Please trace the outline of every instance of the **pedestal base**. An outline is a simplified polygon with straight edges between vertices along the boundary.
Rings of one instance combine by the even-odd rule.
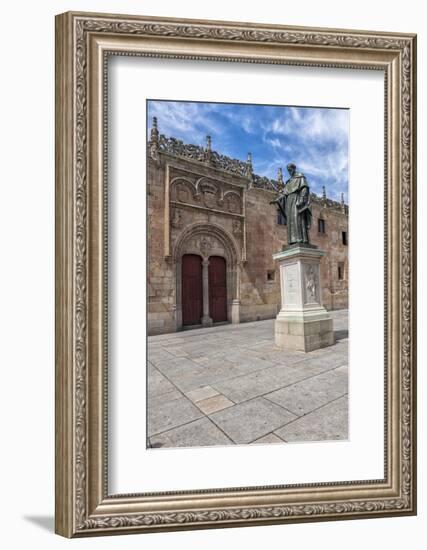
[[[240,301],[238,300],[233,300],[231,306],[231,322],[234,324],[239,324],[240,322]]]
[[[213,325],[213,321],[211,317],[207,316],[203,316],[201,320],[201,323],[203,327],[210,327]]]
[[[308,352],[334,344],[333,321],[328,313],[326,311],[312,315],[308,314],[294,315],[287,313],[280,312],[275,321],[275,342],[276,346],[282,349],[287,349]]]
[[[280,265],[281,299],[281,309],[275,321],[275,344],[280,348],[307,352],[332,345],[334,341],[333,322],[331,316],[322,305],[321,294],[320,267],[320,259],[325,253],[316,247],[305,245],[294,245],[272,256]]]

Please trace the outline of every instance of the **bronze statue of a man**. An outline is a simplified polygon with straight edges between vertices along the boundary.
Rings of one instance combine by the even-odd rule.
[[[283,192],[277,199],[271,202],[271,204],[276,203],[283,215],[287,225],[288,245],[299,243],[309,243],[309,231],[311,224],[312,215],[310,205],[310,195],[308,183],[304,175],[296,171],[296,165],[290,162],[287,167],[290,177],[286,182]]]

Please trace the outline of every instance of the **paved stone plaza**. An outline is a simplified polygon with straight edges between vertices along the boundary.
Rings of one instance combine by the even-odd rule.
[[[148,445],[153,448],[208,446],[218,445],[343,440],[348,438],[348,310],[331,311],[334,323],[335,345],[307,353],[295,351],[282,351],[274,346],[273,319],[236,325],[231,324],[148,337]]]

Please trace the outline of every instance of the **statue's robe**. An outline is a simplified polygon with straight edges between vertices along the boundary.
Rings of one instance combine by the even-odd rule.
[[[295,173],[286,183],[283,193],[279,199],[279,205],[280,209],[284,215],[287,224],[288,242],[289,245],[297,243],[309,243],[309,232],[312,216],[310,204],[310,196],[308,183],[304,175],[300,173]]]

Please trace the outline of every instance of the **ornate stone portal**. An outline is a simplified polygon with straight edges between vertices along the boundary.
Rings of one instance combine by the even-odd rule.
[[[308,245],[294,245],[272,256],[278,262],[280,269],[281,308],[276,318],[275,325],[275,344],[282,349],[289,349],[307,352],[334,344],[333,322],[331,316],[322,305],[321,296],[320,271],[320,260],[324,252],[316,247]]]
[[[182,259],[185,254],[193,254],[201,257],[202,263],[202,292],[203,314],[201,318],[201,325],[207,327],[212,325],[213,321],[209,307],[209,268],[211,257],[224,257],[226,268],[226,284],[227,294],[226,298],[227,310],[227,320],[232,323],[240,323],[239,269],[239,257],[238,248],[232,236],[219,226],[212,223],[196,223],[185,228],[180,234],[174,246],[174,263],[176,267],[176,298],[175,313],[176,329],[180,330],[183,326],[182,309]]]

